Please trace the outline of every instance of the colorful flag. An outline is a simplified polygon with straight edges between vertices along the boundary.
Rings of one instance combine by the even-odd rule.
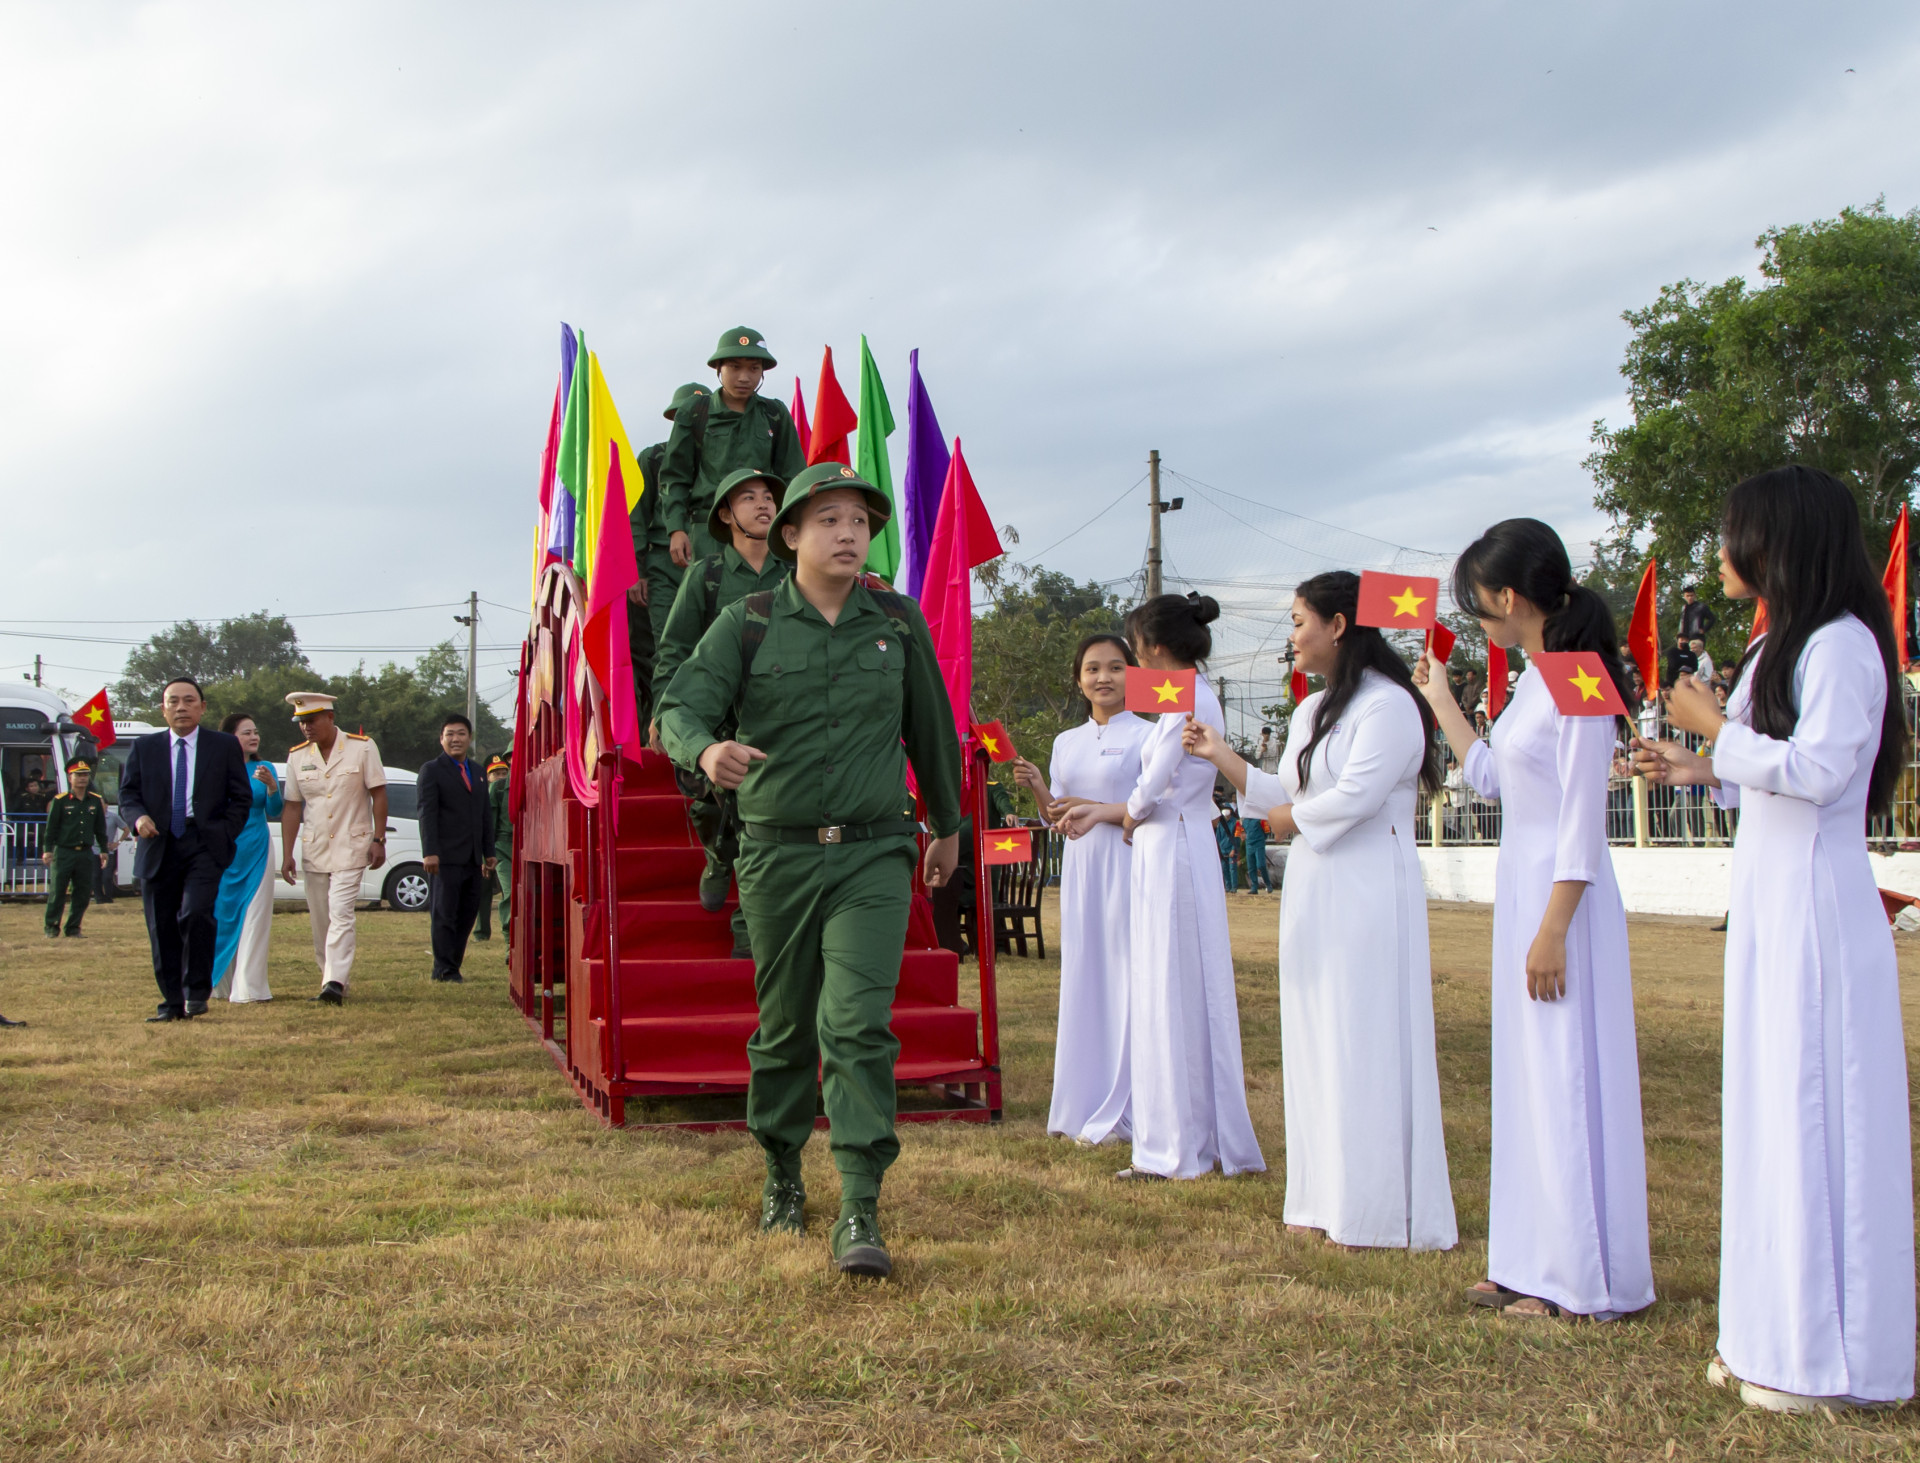
[[[956,437],[919,597],[953,708],[957,740],[964,740],[971,722],[972,636],[971,570],[1003,553],[989,515],[981,502]]]
[[[625,521],[636,505],[645,483],[596,356],[589,352],[586,363],[589,415],[587,480],[584,521],[591,528],[576,545],[578,572],[589,582],[598,568],[598,538],[606,516],[602,508],[610,489],[610,464],[617,460],[622,487],[617,505],[622,538],[631,544],[631,535]]]
[[[588,599],[582,633],[583,652],[606,698],[612,742],[638,754],[640,731],[632,668],[626,605],[628,589],[640,581],[627,521],[625,471],[617,441],[610,440],[598,503],[602,517],[594,535],[597,557],[589,582]]]
[[[583,569],[582,547],[587,534],[583,520],[589,475],[590,411],[584,333],[579,331],[575,336],[575,347],[555,478],[562,491],[556,492],[554,506],[554,537],[556,557],[579,572]]]
[[[993,762],[1000,763],[1012,761],[1018,756],[1015,747],[1002,722],[997,720],[991,722],[973,725],[972,730],[974,738]]]
[[[104,687],[74,712],[73,720],[91,734],[97,746],[102,749],[115,745],[117,737],[107,697],[107,692]]]
[[[1565,716],[1625,716],[1628,710],[1599,653],[1589,651],[1543,652],[1533,656],[1533,661],[1545,681],[1559,711]]]
[[[949,472],[950,456],[920,373],[917,349],[910,353],[910,376],[907,415],[907,458],[900,497],[902,572],[905,592],[912,597],[921,598],[945,482]]]
[[[1891,609],[1898,668],[1904,670],[1908,663],[1910,647],[1907,642],[1908,550],[1909,517],[1908,504],[1902,503],[1891,537],[1889,558],[1883,578]]]
[[[790,412],[803,453],[807,450],[810,444],[811,432],[801,379],[796,375],[794,394]]]
[[[1359,625],[1403,629],[1428,629],[1437,623],[1438,578],[1396,575],[1375,571],[1362,571],[1356,620]]]
[[[1443,665],[1449,660],[1457,639],[1455,632],[1445,625],[1437,622],[1428,630],[1426,638],[1426,647],[1429,653]]]
[[[1197,671],[1193,670],[1159,670],[1146,667],[1131,666],[1126,671],[1126,710],[1138,713],[1188,713],[1195,709]]]
[[[814,419],[806,463],[810,466],[830,461],[851,465],[847,436],[858,426],[858,419],[838,382],[834,371],[831,346],[824,348],[822,367],[814,401]]]
[[[873,540],[866,568],[892,583],[898,572],[901,555],[899,502],[894,490],[887,440],[896,428],[884,386],[863,333],[861,337],[861,369],[859,391],[859,423],[855,466],[861,477],[884,493],[893,509],[887,524]]]
[[[1657,694],[1659,687],[1659,631],[1657,615],[1656,561],[1650,559],[1644,570],[1638,589],[1627,635],[1627,648],[1629,656],[1640,671],[1649,696]]]
[[[1028,828],[987,829],[983,839],[982,860],[984,865],[1019,864],[1032,862],[1032,830]]]
[[[1504,648],[1488,643],[1488,712],[1489,720],[1497,716],[1505,703],[1507,695],[1508,661]]]
[[[550,423],[551,459],[543,462],[542,502],[546,517],[542,565],[556,561],[572,565],[574,540],[577,527],[577,504],[563,477],[562,467],[566,446],[566,423],[575,406],[574,388],[579,341],[572,329],[562,322],[562,359],[557,408],[557,424]],[[581,412],[585,410],[584,389],[579,398]]]

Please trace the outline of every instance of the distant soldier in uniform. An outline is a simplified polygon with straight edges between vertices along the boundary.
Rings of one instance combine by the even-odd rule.
[[[777,587],[790,573],[786,561],[769,553],[768,531],[779,506],[777,494],[783,483],[752,469],[741,469],[722,481],[707,526],[709,536],[727,545],[689,567],[676,596],[657,655],[653,699],[657,705],[671,681],[723,608],[752,594]],[[690,816],[709,859],[699,885],[700,904],[710,912],[724,907],[733,878],[739,835],[734,793],[715,786],[699,772],[681,773],[681,786],[691,797]],[[751,949],[744,914],[737,908],[733,917],[734,958],[751,958]],[[658,746],[657,727],[650,729],[650,742]],[[735,729],[730,724],[720,729],[729,738]]]
[[[668,443],[659,441],[635,454],[643,485],[642,497],[628,516],[640,582],[628,590],[629,631],[638,707],[642,720],[652,717],[651,695],[657,647],[683,571],[672,559],[661,494],[660,471]],[[662,416],[671,424],[682,409],[697,402],[703,415],[711,394],[709,388],[690,382],[677,389]]]
[[[723,609],[665,692],[659,727],[674,761],[737,793],[742,832],[737,870],[756,966],[760,1025],[749,1043],[748,1127],[764,1150],[767,1168],[760,1222],[763,1231],[805,1232],[801,1155],[823,1096],[842,1193],[831,1253],[842,1273],[883,1277],[892,1269],[877,1220],[881,1178],[898,1153],[893,1065],[899,1049],[889,1023],[909,916],[917,836],[904,776],[911,760],[933,835],[922,862],[926,881],[937,888],[951,876],[957,859],[961,765],[952,712],[926,622],[911,599],[865,586],[862,574],[873,532],[890,513],[885,496],[838,463],[803,470],[787,489],[770,538],[773,552],[796,563],[792,578]]]
[[[785,484],[805,466],[805,451],[785,404],[758,394],[764,373],[778,364],[758,332],[741,326],[723,333],[708,363],[718,373],[719,389],[713,396],[699,398],[677,413],[661,467],[662,508],[672,564],[681,569],[719,550],[725,540],[715,541],[706,530],[719,483],[743,467],[770,472]]]
[[[69,939],[82,937],[82,919],[92,897],[95,872],[104,864],[111,846],[104,799],[90,790],[93,768],[77,757],[67,764],[69,791],[53,797],[48,807],[41,860],[51,868],[44,928],[46,939],[60,938],[63,912],[71,894],[72,908],[66,917],[64,933]]]
[[[512,854],[512,828],[509,813],[510,752],[494,756],[487,765],[487,790],[492,812],[492,825],[494,830],[495,886],[499,893],[499,924],[503,939],[510,941]]]
[[[388,799],[384,769],[376,745],[366,736],[337,730],[332,694],[297,692],[286,695],[306,739],[289,750],[283,790],[281,877],[290,885],[295,882],[294,850],[297,842],[321,985],[316,1001],[339,1006],[347,992],[355,949],[355,913],[365,871],[385,864]]]

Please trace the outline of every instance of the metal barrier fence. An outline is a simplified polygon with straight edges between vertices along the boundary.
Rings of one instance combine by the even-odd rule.
[[[48,868],[40,862],[46,819],[44,815],[16,814],[0,823],[0,856],[5,860],[0,866],[0,897],[45,897],[48,885]]]

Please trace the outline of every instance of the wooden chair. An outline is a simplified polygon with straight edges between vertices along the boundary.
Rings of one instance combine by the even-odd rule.
[[[1015,946],[1021,958],[1028,958],[1027,940],[1030,936],[1036,942],[1038,958],[1046,958],[1041,911],[1053,832],[1045,827],[1034,827],[1032,831],[1033,859],[1029,863],[997,866],[992,869],[991,885],[994,901],[994,932],[997,952],[1010,953]]]

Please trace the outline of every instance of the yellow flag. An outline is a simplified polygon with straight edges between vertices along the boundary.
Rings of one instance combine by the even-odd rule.
[[[579,525],[585,542],[577,546],[576,563],[582,567],[582,578],[589,578],[595,559],[600,521],[608,485],[613,452],[618,451],[619,472],[626,499],[626,511],[630,514],[640,499],[644,484],[626,433],[606,383],[596,353],[588,353],[589,448],[587,493]]]

